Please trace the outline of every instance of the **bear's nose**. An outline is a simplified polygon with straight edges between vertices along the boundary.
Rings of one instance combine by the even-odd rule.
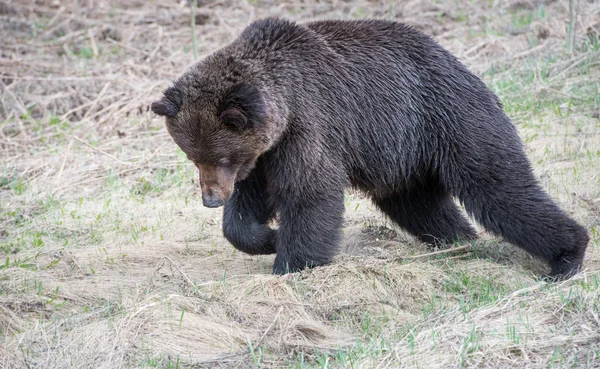
[[[224,200],[219,196],[211,195],[203,195],[202,197],[204,206],[210,208],[217,208],[223,205],[224,204]]]

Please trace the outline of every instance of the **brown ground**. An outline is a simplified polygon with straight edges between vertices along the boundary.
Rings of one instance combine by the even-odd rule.
[[[437,254],[391,225],[361,195],[348,193],[343,251],[332,265],[282,277],[271,276],[272,257],[251,257],[237,252],[221,237],[220,210],[202,208],[194,170],[147,107],[193,59],[189,7],[184,1],[0,0],[0,325],[0,368],[240,367],[293,368],[502,367],[600,367],[600,55],[599,50],[600,2],[579,0],[570,24],[569,1],[378,1],[198,1],[197,28],[199,54],[203,56],[232,39],[251,20],[272,14],[298,19],[385,17],[407,22],[432,35],[486,81],[497,92],[520,131],[538,175],[552,196],[591,232],[585,271],[568,282],[549,286],[535,279],[546,267],[509,244],[481,232],[482,240],[449,253]],[[569,42],[569,24],[576,25],[572,49]]]

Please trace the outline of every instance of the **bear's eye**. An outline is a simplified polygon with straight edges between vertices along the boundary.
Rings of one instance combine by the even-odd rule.
[[[249,124],[248,120],[240,109],[232,107],[227,109],[220,114],[220,118],[225,125],[227,127],[235,131],[239,132],[249,128]]]

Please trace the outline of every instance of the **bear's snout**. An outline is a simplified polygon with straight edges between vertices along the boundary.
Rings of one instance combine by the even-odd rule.
[[[202,198],[203,202],[203,206],[210,208],[217,208],[223,205],[224,205],[224,200],[223,198],[219,196],[215,196],[214,193],[210,195],[203,193]]]
[[[222,206],[232,193],[236,171],[229,168],[215,166],[199,165],[198,163],[200,184],[202,191],[203,206],[210,208],[216,208]]]

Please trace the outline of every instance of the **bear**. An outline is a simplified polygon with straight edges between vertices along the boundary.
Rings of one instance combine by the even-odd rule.
[[[235,248],[250,255],[276,254],[272,272],[283,274],[330,263],[338,250],[344,214],[344,190],[349,187],[363,191],[392,222],[427,243],[440,245],[475,239],[477,234],[454,200],[462,203],[467,213],[487,230],[550,264],[549,279],[567,279],[580,270],[589,238],[586,229],[567,215],[549,196],[536,179],[515,126],[505,113],[500,100],[486,85],[434,39],[408,25],[388,20],[328,20],[300,23],[284,18],[272,17],[251,22],[234,40],[189,67],[151,106],[152,112],[165,117],[169,135],[198,169],[204,207],[223,207],[223,235]],[[275,219],[279,228],[275,229],[269,225]]]

